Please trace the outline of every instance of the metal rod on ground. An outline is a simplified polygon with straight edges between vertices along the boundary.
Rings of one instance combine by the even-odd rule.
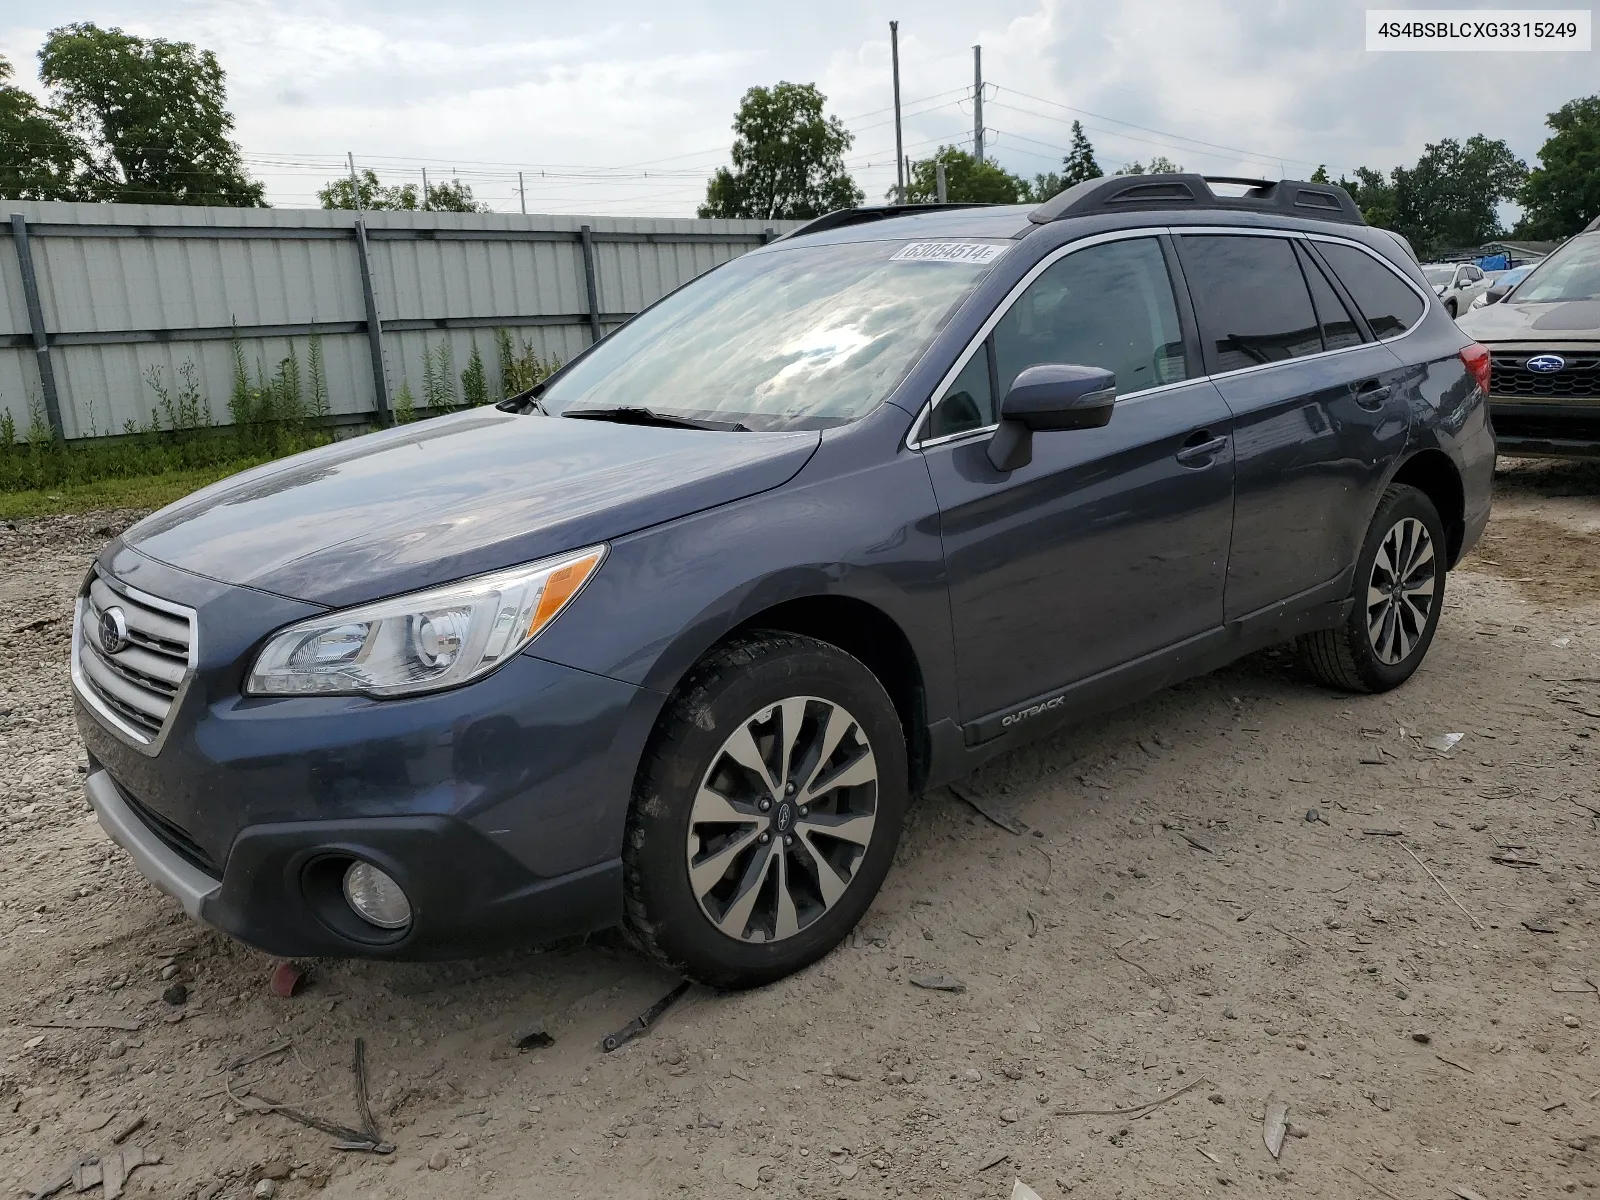
[[[974,160],[980,164],[984,159],[984,134],[982,108],[983,90],[981,59],[981,45],[975,45],[973,49],[974,53]]]
[[[64,440],[65,435],[47,332],[44,321],[37,277],[29,243],[26,219],[22,214],[11,214],[12,235],[21,274],[25,301],[47,419],[55,439]]]
[[[430,206],[429,195],[429,189],[426,168],[421,168],[422,186],[422,198],[421,209],[428,210]]]
[[[527,213],[524,177],[523,171],[519,170],[518,174],[519,196],[521,212],[524,216]]]
[[[347,151],[347,160],[353,192],[353,204],[356,211],[363,211],[360,186],[352,152]]]
[[[590,329],[593,341],[598,342],[603,336],[599,313],[598,288],[592,230],[589,225],[585,224],[580,227],[582,253],[588,304]]]
[[[375,395],[375,413],[381,426],[390,426],[392,422],[382,343],[382,326],[378,311],[371,268],[366,227],[364,221],[358,219],[354,226],[359,269],[366,315],[366,327]]]
[[[942,204],[947,202],[947,182],[945,165],[942,160],[935,163],[936,178],[936,191],[937,201]]]
[[[897,169],[897,201],[903,205],[906,201],[906,177],[904,168],[898,47],[898,21],[890,21],[893,86],[893,98]]]

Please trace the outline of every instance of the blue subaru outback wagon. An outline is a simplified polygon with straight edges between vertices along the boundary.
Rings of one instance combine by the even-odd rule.
[[[621,924],[646,953],[700,981],[733,988],[768,982],[819,958],[861,918],[889,869],[908,799],[1033,736],[1278,642],[1296,642],[1313,679],[1359,693],[1395,688],[1417,669],[1438,627],[1446,575],[1488,521],[1494,445],[1484,409],[1489,357],[1442,310],[1403,241],[1368,226],[1338,187],[1167,176],[1101,178],[1036,207],[893,207],[835,212],[699,278],[641,313],[537,388],[501,405],[375,433],[243,473],[150,516],[103,549],[78,599],[71,669],[92,806],[144,873],[196,918],[275,954],[448,957]]]

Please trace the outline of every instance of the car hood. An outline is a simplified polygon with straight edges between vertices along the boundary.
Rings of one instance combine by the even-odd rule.
[[[1505,341],[1600,341],[1600,301],[1589,300],[1539,303],[1517,302],[1514,297],[1495,304],[1471,310],[1457,321],[1463,332],[1482,342]]]
[[[151,558],[206,577],[333,607],[378,598],[509,566],[601,541],[771,489],[793,477],[820,444],[818,432],[744,433],[636,426],[584,419],[548,418],[475,410],[352,439],[251,470],[208,487],[136,524],[122,540]]]

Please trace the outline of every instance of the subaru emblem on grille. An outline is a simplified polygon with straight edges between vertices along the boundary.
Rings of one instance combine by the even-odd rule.
[[[123,610],[119,607],[114,606],[106,609],[101,613],[99,624],[99,639],[102,650],[108,654],[115,654],[128,644],[128,627]]]
[[[1566,365],[1566,360],[1557,354],[1541,354],[1528,358],[1526,365],[1527,370],[1543,374],[1552,374],[1563,370]]]

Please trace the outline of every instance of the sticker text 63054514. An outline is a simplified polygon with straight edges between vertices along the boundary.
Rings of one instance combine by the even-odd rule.
[[[1006,246],[984,243],[947,241],[943,242],[917,242],[908,244],[892,255],[890,261],[919,261],[960,263],[982,265],[990,263],[1005,251]]]

